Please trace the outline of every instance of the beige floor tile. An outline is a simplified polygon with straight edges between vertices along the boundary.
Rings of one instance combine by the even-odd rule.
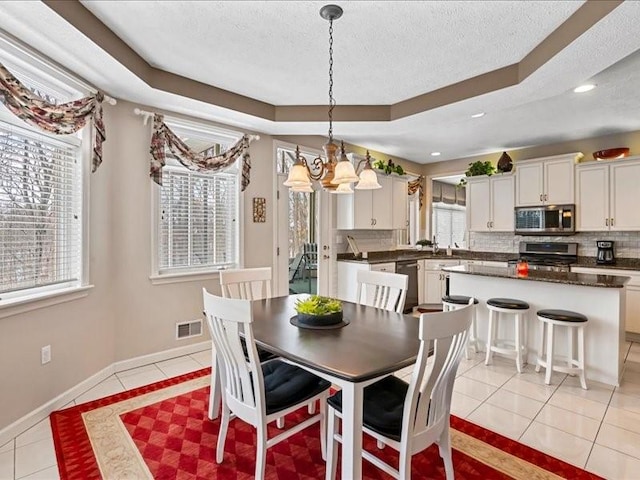
[[[588,389],[584,390],[580,385],[580,381],[578,377],[567,376],[561,385],[559,386],[558,391],[570,394],[576,396],[608,405],[614,390],[614,386],[607,385],[599,382],[587,380]]]
[[[520,439],[520,442],[579,467],[584,468],[592,446],[592,442],[547,425],[534,421]]]
[[[12,448],[11,450],[7,451],[0,452],[0,479],[14,479],[14,452]]]
[[[596,420],[601,421],[607,409],[607,405],[598,402],[573,395],[560,391],[556,391],[552,397],[550,398],[548,403],[555,406]]]
[[[628,372],[640,372],[640,362],[628,361],[626,361],[624,365],[625,365],[625,374]]]
[[[515,375],[515,371],[509,371],[502,365],[494,365],[486,366],[481,363],[464,373],[464,377],[470,378],[494,386],[499,387],[506,383],[511,378]]]
[[[523,375],[518,375],[510,379],[502,388],[511,392],[531,398],[538,401],[545,402],[552,396],[557,387],[558,386],[550,386],[537,384],[523,379]]]
[[[48,417],[34,426],[23,433],[16,437],[16,448],[18,448],[31,443],[48,438],[52,438],[51,424]]]
[[[394,375],[399,378],[404,378],[412,374],[414,367],[415,366],[411,365],[395,372]]]
[[[486,400],[489,396],[497,390],[498,388],[463,376],[456,379],[454,385],[454,392],[461,393],[476,399],[477,400],[482,401]]]
[[[619,393],[616,391],[613,395],[610,404],[610,406],[630,411],[636,413],[640,414],[640,401],[638,397]]]
[[[116,375],[127,390],[139,387],[163,380],[167,378],[165,374],[155,365],[152,365],[118,373]]]
[[[547,386],[545,383],[545,370],[543,367],[540,372],[535,372],[535,363],[526,365],[524,369],[522,374],[517,376],[521,379],[534,384]],[[551,381],[549,387],[557,387],[563,382],[567,375],[559,372],[552,372]]]
[[[490,404],[485,403],[481,405],[466,418],[470,421],[516,441],[524,432],[532,420],[521,416]]]
[[[156,366],[169,378],[181,375],[202,369],[202,365],[198,362],[189,356],[185,356],[156,363]]]
[[[461,418],[465,418],[477,408],[479,407],[482,402],[478,400],[458,392],[454,392],[452,396],[451,409],[451,414]]]
[[[633,369],[634,362],[627,362],[625,370],[623,374],[622,381],[623,383],[627,383],[640,384],[640,371]]]
[[[542,408],[545,403],[502,389],[500,389],[487,399],[486,402],[497,407],[503,408],[505,410],[519,415],[532,420]]]
[[[635,433],[609,424],[603,423],[596,439],[596,443],[631,456],[637,459],[640,459],[640,434]]]
[[[611,406],[609,406],[605,415],[603,422],[612,425],[634,432],[640,434],[640,414],[621,409]]]
[[[636,349],[635,351],[633,345],[632,346],[632,347],[627,356],[625,361],[630,363],[632,362],[636,363],[640,363],[640,351]]]
[[[621,479],[636,479],[640,478],[640,460],[600,445],[594,445],[585,468],[589,471],[608,479],[614,480]]]
[[[54,447],[52,438],[48,438],[31,443],[16,449],[15,454],[15,477],[18,479],[56,465],[56,459]]]
[[[210,367],[212,363],[212,354],[210,349],[207,350],[195,353],[190,355],[191,357],[192,358],[202,365],[202,367]]]
[[[123,385],[116,375],[112,375],[97,385],[77,397],[76,402],[77,405],[126,391]]]
[[[563,431],[590,441],[594,441],[600,427],[600,421],[578,414],[568,410],[557,407],[553,405],[547,404],[535,419],[535,421],[546,425],[551,426]]]
[[[48,468],[24,477],[23,477],[18,480],[59,480],[60,478],[57,466],[53,466]]]

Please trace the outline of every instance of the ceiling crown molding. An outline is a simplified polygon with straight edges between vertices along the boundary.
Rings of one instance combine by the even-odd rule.
[[[333,111],[334,120],[344,122],[389,122],[519,84],[620,5],[624,0],[588,0],[519,62],[389,105],[337,105]],[[274,122],[322,122],[326,120],[326,105],[277,106],[153,67],[78,1],[42,0],[45,4],[152,88],[193,99]]]

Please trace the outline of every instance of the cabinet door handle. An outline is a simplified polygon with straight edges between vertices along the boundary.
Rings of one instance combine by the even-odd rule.
[[[543,194],[540,194],[539,198],[542,203],[543,200]]]
[[[487,222],[487,228],[490,228],[490,222]]]
[[[545,197],[545,201],[548,201],[548,194],[545,194],[544,199]]]
[[[371,218],[370,225],[373,226],[374,224],[374,222],[373,218]]]
[[[609,226],[609,220],[607,217],[605,220],[605,225],[608,226]]]
[[[614,218],[610,218],[610,226],[614,226]]]
[[[377,219],[374,218],[373,220],[374,224],[373,222],[374,226],[377,224]]]
[[[406,222],[406,226],[409,226],[410,223],[408,219]]]
[[[323,258],[325,259],[329,259],[331,258],[330,256],[325,254],[324,256],[323,254]]]

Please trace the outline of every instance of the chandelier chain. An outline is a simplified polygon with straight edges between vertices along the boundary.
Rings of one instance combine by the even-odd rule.
[[[329,108],[328,112],[329,122],[329,133],[328,131],[329,142],[333,142],[332,123],[332,118],[333,110],[335,105],[335,101],[333,97],[333,18],[331,18],[329,22]]]

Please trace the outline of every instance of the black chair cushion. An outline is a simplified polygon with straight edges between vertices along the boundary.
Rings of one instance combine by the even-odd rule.
[[[277,355],[263,349],[259,346],[256,345],[258,355],[260,363],[276,358],[277,358]],[[248,352],[245,339],[241,337],[241,345],[246,359],[249,361]]]
[[[584,315],[576,312],[558,309],[546,309],[544,310],[539,310],[536,314],[540,317],[546,318],[551,320],[558,321],[577,323],[587,322],[588,318]]]
[[[266,412],[268,414],[274,413],[313,397],[330,387],[330,382],[326,381],[315,375],[299,367],[285,363],[279,360],[274,360],[262,365],[265,390]]]
[[[363,424],[371,430],[397,441],[400,441],[404,404],[409,385],[404,381],[394,376],[389,376],[364,388],[363,415]],[[338,411],[342,413],[342,393],[341,391],[328,398],[328,403]]]
[[[525,310],[529,309],[529,304],[526,302],[520,300],[507,298],[492,298],[486,301],[487,305],[493,306],[499,308],[518,310]]]
[[[446,295],[442,297],[442,301],[448,303],[458,305],[467,305],[471,297],[460,295]],[[477,305],[479,302],[477,298],[474,298],[474,305]]]

